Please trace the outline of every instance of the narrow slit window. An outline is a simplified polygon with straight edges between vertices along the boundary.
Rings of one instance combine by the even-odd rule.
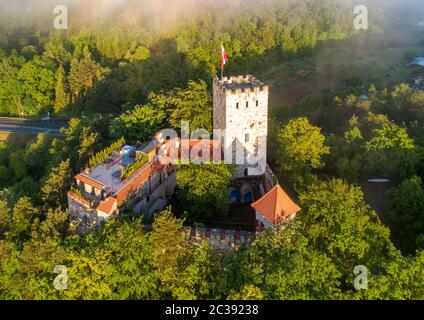
[[[236,109],[239,109],[239,103],[236,103]]]
[[[246,103],[246,108],[248,108],[249,104],[248,100]]]

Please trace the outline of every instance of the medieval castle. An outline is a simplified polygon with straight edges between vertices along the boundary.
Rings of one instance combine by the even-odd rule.
[[[300,209],[287,195],[277,183],[271,170],[266,163],[266,147],[268,127],[268,87],[252,75],[217,79],[213,83],[213,119],[214,129],[219,129],[224,133],[221,141],[213,140],[207,142],[211,153],[228,163],[235,164],[234,180],[229,191],[229,196],[232,203],[250,203],[256,213],[257,231],[269,228],[294,216]],[[168,150],[171,144],[180,148],[185,144],[191,149],[200,144],[206,144],[203,140],[184,141],[178,138],[170,140],[159,134],[141,146],[122,146],[112,152],[105,161],[91,168],[86,169],[75,177],[77,189],[68,192],[68,201],[72,222],[81,232],[87,232],[113,215],[117,215],[124,210],[132,210],[135,214],[150,217],[163,210],[175,191],[177,166],[171,163],[165,163],[158,158],[161,151]],[[247,242],[253,235],[230,230],[221,231],[219,240],[228,237],[235,243],[242,238]],[[197,238],[203,233],[212,238],[211,232],[204,230],[190,230]],[[135,167],[128,175],[122,175],[130,166]]]

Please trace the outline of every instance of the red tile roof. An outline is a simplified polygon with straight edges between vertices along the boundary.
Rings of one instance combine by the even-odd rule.
[[[127,198],[130,195],[139,187],[147,181],[154,173],[159,171],[163,169],[163,166],[158,162],[160,161],[156,161],[145,168],[139,175],[134,178],[134,174],[126,181],[130,182],[116,194],[116,199],[118,202],[118,204],[122,204]]]
[[[80,180],[80,181],[93,187],[96,189],[101,190],[105,187],[104,186],[103,184],[96,181],[86,176],[79,174],[75,177],[76,180]]]
[[[128,179],[122,182],[123,187],[115,194],[113,199],[120,205],[139,187],[147,181],[154,173],[160,171],[165,167],[157,160],[143,168],[141,172],[137,172]],[[220,152],[222,157],[221,145],[219,141],[215,140],[210,140],[190,139],[188,144],[190,153],[195,146],[200,148],[202,145],[207,144],[210,149],[210,156],[212,160],[214,152]],[[78,180],[95,188],[101,190],[105,187],[102,183],[96,181],[82,174],[78,174],[75,178]],[[113,202],[108,199],[99,205],[98,210],[108,213],[111,210]],[[169,156],[171,144],[177,142],[172,140],[168,140],[157,146],[158,151],[164,144]],[[178,155],[181,156],[181,143],[178,149]],[[179,140],[179,142],[187,142],[183,140]]]
[[[251,205],[256,211],[273,224],[277,224],[282,221],[286,220],[291,217],[297,214],[301,209],[297,204],[293,202],[290,198],[278,184],[260,199]]]
[[[222,146],[219,140],[200,139],[196,139],[184,140],[179,138],[175,140],[167,140],[157,146],[158,151],[159,149],[164,148],[165,153],[168,158],[171,154],[171,147],[177,148],[179,158],[183,157],[182,152],[182,147],[188,147],[188,150],[189,156],[195,147],[196,147],[198,151],[198,157],[202,157],[202,153],[203,149],[209,147],[209,152],[210,160],[213,161],[215,153],[219,153],[219,159],[223,161],[223,157]]]
[[[112,212],[113,207],[116,205],[116,199],[112,197],[110,197],[104,201],[100,202],[99,207],[98,205],[97,210],[102,212],[108,215],[110,215]]]
[[[209,154],[211,161],[214,160],[214,152],[219,152],[220,158],[222,161],[222,156],[221,143],[217,140],[208,140],[194,139],[190,139],[189,142],[189,152],[191,153],[194,148],[196,147],[198,152],[199,153],[195,156],[202,157],[202,152],[205,147],[209,146]],[[186,142],[183,140],[181,140],[181,144],[182,143]],[[181,154],[181,149],[180,152]]]

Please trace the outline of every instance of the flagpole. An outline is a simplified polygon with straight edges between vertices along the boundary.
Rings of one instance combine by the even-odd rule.
[[[225,65],[227,61],[227,58],[225,50],[223,45],[221,43],[221,80],[223,80],[224,72]]]

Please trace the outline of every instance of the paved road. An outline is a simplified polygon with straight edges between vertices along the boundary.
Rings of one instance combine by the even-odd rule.
[[[47,122],[34,120],[18,120],[14,119],[0,118],[0,132],[15,133],[31,134],[35,135],[41,133],[45,133],[49,134],[53,136],[63,136],[59,129],[66,126],[66,122],[60,121],[51,121]]]

